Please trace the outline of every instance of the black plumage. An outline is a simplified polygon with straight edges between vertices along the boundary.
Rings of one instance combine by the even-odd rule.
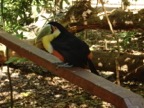
[[[60,53],[64,58],[64,62],[69,63],[69,64],[77,67],[81,67],[83,68],[87,66],[89,63],[89,66],[92,72],[96,74],[98,74],[98,72],[96,72],[95,68],[92,62],[88,57],[88,56],[90,53],[89,47],[86,43],[75,36],[71,33],[65,28],[60,24],[56,22],[49,22],[49,24],[54,26],[58,28],[60,31],[61,32],[59,36],[52,41],[51,43],[54,49]]]

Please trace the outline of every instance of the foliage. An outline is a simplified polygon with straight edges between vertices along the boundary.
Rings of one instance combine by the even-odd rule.
[[[39,13],[39,8],[45,4],[48,4],[48,2],[44,0],[39,0],[41,1],[35,0],[21,0],[17,1],[13,0],[5,0],[2,2],[4,3],[0,5],[2,6],[1,9],[2,17],[3,23],[2,21],[4,29],[5,30],[12,33],[21,29],[23,27],[21,26],[27,25],[33,22],[35,20],[31,17],[32,15],[32,8],[34,5],[37,6],[37,10]],[[50,5],[45,5],[48,6]]]
[[[135,47],[132,43],[133,40],[132,40],[134,37],[136,33],[133,31],[124,31],[126,32],[121,32],[118,34],[119,36],[122,40],[121,45],[124,49],[125,50],[129,48],[134,48]]]
[[[16,57],[12,57],[10,58],[9,59],[9,60],[5,62],[6,64],[15,63],[19,63],[23,62],[28,61],[26,58]]]
[[[20,29],[20,25],[24,24],[24,23],[28,22],[29,18],[31,14],[30,9],[31,11],[31,4],[32,0],[22,0],[19,2],[12,0],[4,0],[3,7],[3,14],[2,18],[3,16],[4,29],[9,32],[13,32],[13,30],[16,30]],[[18,29],[15,28],[19,27],[18,28]]]
[[[20,30],[24,25],[28,25],[36,20],[34,19],[36,18],[31,17],[34,15],[33,14],[37,13],[37,14],[41,12],[42,9],[44,9],[49,13],[55,13],[55,10],[54,5],[58,5],[58,7],[61,7],[62,9],[62,5],[64,1],[68,4],[70,3],[66,0],[61,0],[60,5],[59,5],[59,1],[52,2],[54,1],[52,0],[21,0],[17,1],[13,0],[1,0],[1,11],[2,15],[1,20],[4,26],[4,30],[5,30],[11,33],[15,32],[16,30]],[[38,16],[33,16],[35,17],[37,17]]]
[[[121,40],[120,44],[124,51],[133,51],[131,50],[139,51],[143,51],[143,45],[144,47],[143,42],[143,33],[139,31],[135,30],[130,30],[132,31],[127,31],[119,32],[118,35],[119,39]]]

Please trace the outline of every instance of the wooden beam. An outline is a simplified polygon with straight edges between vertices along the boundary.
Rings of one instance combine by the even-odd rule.
[[[130,91],[120,86],[116,85],[109,81],[99,76],[95,75],[84,69],[76,67],[70,68],[61,68],[54,64],[54,63],[61,62],[57,58],[51,55],[46,52],[39,49],[16,38],[16,37],[9,34],[3,31],[0,31],[0,42],[4,44],[9,48],[14,50],[19,54],[24,57],[25,57],[39,65],[40,65],[46,68],[51,72],[52,72],[60,77],[62,77],[71,82],[81,87],[92,94],[97,96],[104,100],[105,101],[109,102],[115,106],[117,108],[144,108],[144,100],[141,96]]]

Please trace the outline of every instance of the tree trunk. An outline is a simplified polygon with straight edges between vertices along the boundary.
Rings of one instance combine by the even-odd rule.
[[[104,15],[102,7],[93,8],[89,5],[87,1],[80,1],[80,2],[71,7],[65,16],[60,22],[69,24],[70,27],[73,32],[82,31],[80,30],[87,29],[109,29],[108,23],[107,23],[105,15]],[[136,12],[138,13],[135,13],[132,11],[131,10],[127,12],[118,7],[118,9],[110,7],[106,7],[106,10],[109,15],[109,18],[112,23],[113,28],[116,29],[133,29],[137,28],[144,29],[144,8]]]

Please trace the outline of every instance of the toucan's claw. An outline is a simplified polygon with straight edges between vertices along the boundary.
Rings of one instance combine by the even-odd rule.
[[[71,65],[70,65],[67,63],[55,63],[57,66],[57,68],[63,67],[68,68],[73,66]]]

